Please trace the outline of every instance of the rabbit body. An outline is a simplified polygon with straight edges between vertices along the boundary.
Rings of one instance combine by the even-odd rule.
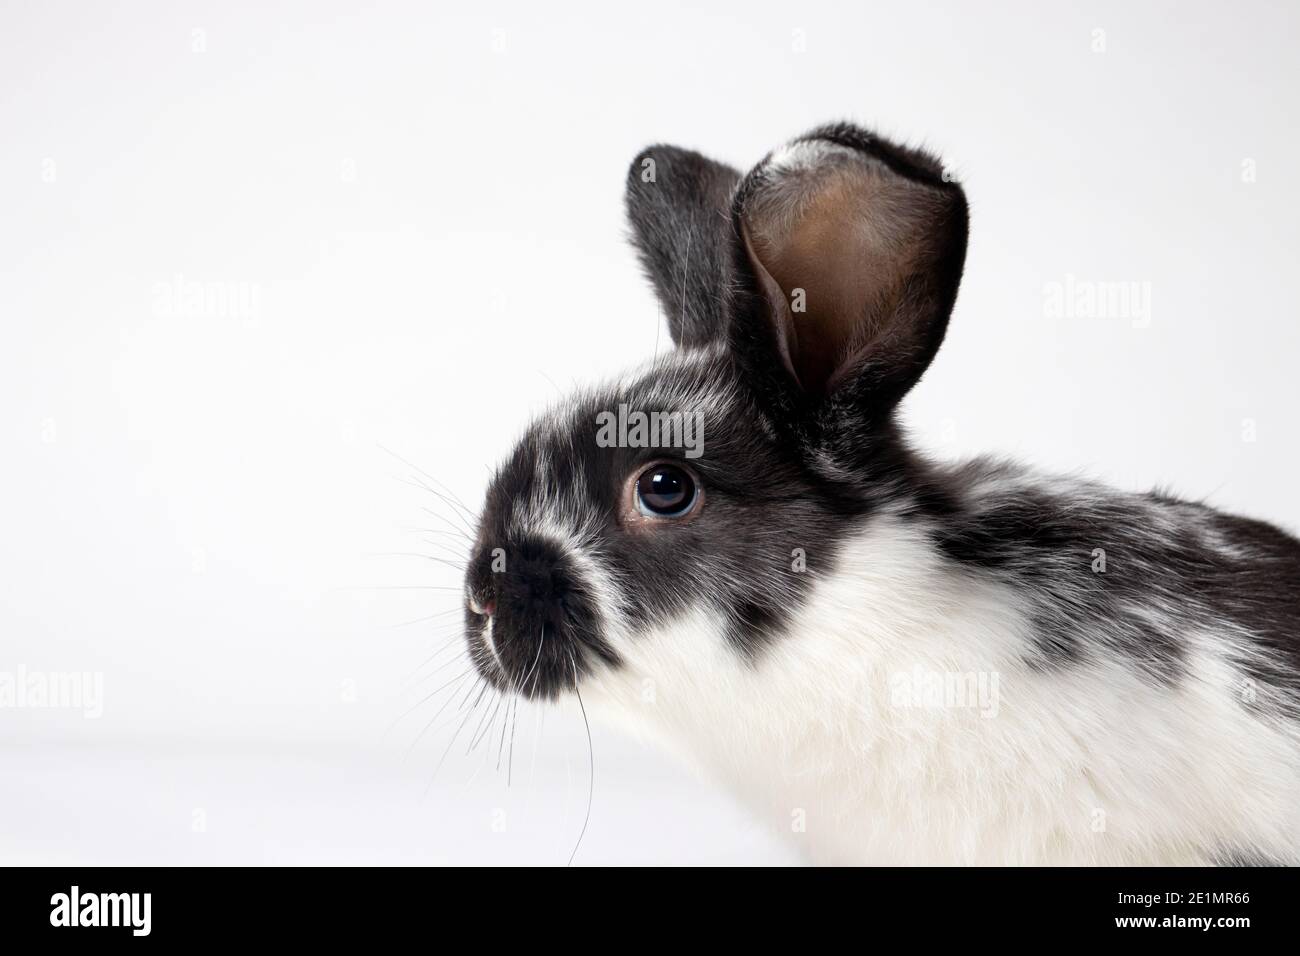
[[[1275,579],[1284,563],[1293,589],[1300,588],[1300,558],[1277,531],[1255,540],[1256,526],[1203,508],[977,462],[958,471],[972,521],[1031,499],[1044,521],[989,545],[1017,554],[1009,562],[966,563],[944,552],[945,527],[885,508],[847,536],[835,564],[761,659],[752,663],[729,651],[720,614],[700,611],[616,645],[624,663],[593,680],[592,698],[626,726],[652,737],[740,796],[773,830],[786,833],[814,862],[866,864],[1203,865],[1226,863],[1292,863],[1300,858],[1300,731],[1283,661],[1261,645],[1249,620],[1220,605],[1181,570],[1187,561],[1222,570],[1222,586],[1248,585],[1252,573]],[[1055,520],[1081,532],[1071,541],[1054,536],[1050,555],[1033,539]]]
[[[964,265],[968,213],[963,192],[934,158],[843,124],[814,130],[742,174],[691,151],[658,145],[643,152],[629,169],[627,202],[634,240],[678,348],[617,382],[574,395],[531,426],[491,482],[466,579],[466,640],[483,681],[537,699],[579,693],[591,706],[676,749],[819,862],[895,864],[1196,864],[1300,861],[1300,542],[1272,526],[1159,494],[1134,495],[988,460],[941,467],[913,452],[897,423],[896,406],[929,366],[942,341]],[[658,416],[655,428],[612,437],[605,426],[630,410]]]

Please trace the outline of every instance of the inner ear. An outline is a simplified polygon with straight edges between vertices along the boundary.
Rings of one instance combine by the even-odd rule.
[[[939,321],[939,338],[952,301],[925,303],[937,291],[936,275],[941,260],[952,251],[953,192],[929,169],[916,176],[900,171],[883,158],[830,141],[816,139],[797,142],[754,171],[756,179],[744,202],[740,222],[745,247],[769,307],[783,360],[804,391],[818,395],[834,389],[874,352],[881,358],[888,342],[907,349],[909,340],[928,337],[924,324]],[[961,249],[964,253],[964,199],[961,203]],[[938,305],[943,316],[926,315]]]

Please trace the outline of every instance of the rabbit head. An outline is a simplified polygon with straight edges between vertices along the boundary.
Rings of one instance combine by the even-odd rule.
[[[779,636],[783,622],[816,578],[829,571],[843,529],[890,498],[918,493],[907,485],[909,459],[893,424],[894,407],[927,368],[942,341],[961,275],[967,236],[967,202],[933,158],[844,124],[817,129],[771,154],[746,175],[688,150],[655,145],[636,157],[628,173],[626,202],[635,246],[668,320],[676,350],[612,384],[576,395],[531,426],[491,481],[467,575],[465,616],[471,657],[489,683],[532,697],[554,697],[600,669],[618,669],[622,650],[641,632],[700,609],[725,622],[725,652],[752,658]]]

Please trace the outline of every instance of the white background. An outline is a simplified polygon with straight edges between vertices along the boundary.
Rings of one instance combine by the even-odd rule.
[[[104,716],[37,708],[0,708],[0,860],[7,862],[565,862],[582,824],[589,780],[586,737],[574,712],[519,711],[510,786],[489,743],[467,758],[459,744],[428,787],[450,728],[413,743],[431,707],[392,721],[456,670],[419,665],[455,634],[456,615],[402,625],[456,606],[457,592],[395,588],[457,585],[450,568],[390,552],[436,553],[413,528],[444,527],[423,509],[446,510],[385,447],[434,475],[476,508],[488,473],[530,416],[569,387],[645,358],[668,341],[623,235],[622,184],[627,162],[648,142],[675,141],[745,167],[786,138],[830,119],[850,118],[938,151],[966,185],[974,221],[966,278],[944,351],[904,408],[920,445],[945,458],[992,450],[1137,489],[1157,485],[1296,528],[1296,258],[1300,239],[1295,8],[1282,4],[805,3],[469,4],[5,3],[0,10],[0,671],[102,673]],[[790,862],[796,857],[720,795],[637,743],[596,727],[594,810],[577,862]],[[1073,276],[1076,282],[1139,282],[1150,294],[1150,322],[1102,315],[1052,316],[1044,290]],[[167,299],[178,283],[255,308]]]

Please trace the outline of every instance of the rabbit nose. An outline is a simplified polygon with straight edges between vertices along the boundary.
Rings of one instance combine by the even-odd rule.
[[[559,549],[548,541],[531,538],[514,539],[491,563],[485,553],[476,566],[476,572],[467,583],[466,598],[471,611],[478,615],[519,623],[539,617],[551,618],[561,613],[573,590],[572,571]]]
[[[471,613],[477,616],[490,618],[496,613],[497,605],[497,582],[491,574],[471,576],[466,583],[465,598],[466,606]]]

